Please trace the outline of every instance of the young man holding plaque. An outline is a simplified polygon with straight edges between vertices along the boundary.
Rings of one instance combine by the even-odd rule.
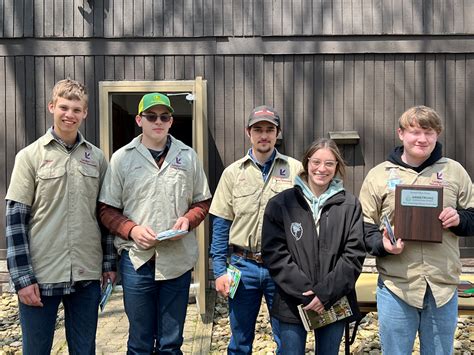
[[[383,351],[392,354],[411,354],[416,334],[419,334],[421,354],[452,354],[454,335],[457,324],[457,286],[461,269],[460,257],[457,236],[468,235],[472,230],[474,195],[471,178],[458,162],[442,156],[442,146],[437,140],[442,130],[442,122],[437,112],[426,106],[417,106],[407,110],[399,119],[398,134],[403,146],[396,147],[389,155],[388,159],[371,170],[365,178],[360,194],[360,199],[364,213],[365,241],[368,252],[377,257],[377,267],[379,274],[377,289],[377,306],[379,321],[379,332]],[[394,245],[390,242],[387,232],[381,233],[382,216],[387,215],[392,221],[395,213],[395,189],[398,184],[442,186],[443,206],[438,218],[443,229],[441,243],[426,241],[411,241],[398,239]],[[393,233],[397,236],[397,225]]]

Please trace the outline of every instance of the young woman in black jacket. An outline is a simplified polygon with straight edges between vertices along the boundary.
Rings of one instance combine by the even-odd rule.
[[[335,302],[346,296],[353,314],[351,317],[329,324],[315,330],[316,346],[316,354],[337,354],[342,337],[345,323],[360,317],[355,292],[355,283],[362,269],[363,262],[366,254],[363,239],[363,224],[361,207],[356,197],[344,190],[341,179],[335,177],[344,177],[345,164],[335,142],[329,139],[318,139],[306,151],[303,158],[303,170],[296,179],[294,187],[278,194],[269,201],[265,211],[262,234],[262,252],[263,260],[277,286],[277,290],[271,311],[272,315],[279,320],[283,354],[304,354],[307,334],[298,312],[297,306],[303,304],[305,310],[312,310],[320,313],[331,308]]]

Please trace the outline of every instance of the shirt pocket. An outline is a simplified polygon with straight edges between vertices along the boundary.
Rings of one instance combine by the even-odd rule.
[[[257,187],[247,186],[236,186],[233,191],[233,204],[235,215],[238,216],[249,214],[254,214],[258,212],[258,203],[259,195]]]
[[[192,202],[193,191],[192,180],[192,172],[173,168],[170,168],[167,173],[164,179],[164,186],[170,206],[174,209],[177,217],[184,215],[187,211]]]
[[[79,175],[80,181],[78,181],[79,185],[79,191],[84,195],[90,198],[97,199],[99,191],[100,180],[99,179],[100,174],[98,168],[94,167],[84,166],[79,167]]]
[[[271,189],[274,195],[278,194],[279,193],[292,187],[293,187],[291,180],[283,180],[273,179],[272,183],[271,184]]]
[[[58,199],[63,197],[66,191],[67,185],[66,172],[66,168],[63,166],[57,166],[53,167],[45,167],[38,170],[37,175],[37,181],[38,185],[37,187],[38,193],[41,198],[45,200],[53,200]]]
[[[450,182],[447,182],[443,187],[443,208],[450,207],[456,208],[458,204],[459,186],[454,184]]]

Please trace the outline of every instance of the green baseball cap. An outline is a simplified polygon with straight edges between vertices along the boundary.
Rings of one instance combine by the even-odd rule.
[[[169,98],[165,95],[160,93],[148,93],[150,94],[145,94],[142,98],[139,103],[138,109],[138,113],[139,115],[143,112],[149,109],[154,106],[158,105],[162,105],[167,107],[170,111],[170,113],[171,113],[175,112],[171,106]]]

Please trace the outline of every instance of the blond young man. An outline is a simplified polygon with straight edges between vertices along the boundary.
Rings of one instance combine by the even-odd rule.
[[[7,262],[11,278],[19,297],[20,320],[23,338],[23,354],[46,354],[51,351],[58,307],[62,301],[65,311],[65,324],[68,347],[71,354],[94,354],[100,289],[100,279],[113,282],[116,276],[115,253],[112,237],[101,233],[96,217],[97,198],[107,167],[107,163],[102,151],[84,139],[78,129],[86,118],[88,98],[85,87],[77,81],[66,79],[55,84],[48,108],[53,117],[53,125],[46,134],[22,150],[17,154],[6,198],[6,214]]]
[[[115,244],[121,256],[120,265],[124,296],[125,311],[129,321],[128,354],[180,354],[191,279],[191,271],[197,261],[198,247],[194,230],[207,215],[211,196],[204,171],[195,150],[168,134],[173,122],[173,109],[167,96],[160,93],[148,93],[140,100],[135,120],[143,133],[113,154],[100,198],[103,204],[101,208],[101,220],[116,236]],[[156,234],[170,229],[185,230],[186,234],[162,241],[156,239]]]
[[[398,137],[402,142],[402,146],[397,147],[391,152],[386,161],[373,168],[367,175],[361,188],[360,199],[364,214],[365,242],[368,252],[376,257],[377,267],[379,275],[377,290],[377,305],[382,352],[390,354],[411,354],[417,332],[419,336],[421,354],[452,354],[454,335],[457,324],[457,286],[461,269],[458,236],[469,235],[474,231],[474,193],[471,179],[465,170],[458,162],[442,156],[442,146],[437,140],[442,130],[442,122],[437,112],[431,108],[424,106],[416,106],[407,110],[399,119]],[[398,239],[396,244],[392,245],[385,230],[383,234],[378,230],[384,213],[393,221],[395,204],[395,187],[399,184],[422,185],[434,185],[443,187],[443,209],[439,217],[443,228],[442,243],[403,240]]]

